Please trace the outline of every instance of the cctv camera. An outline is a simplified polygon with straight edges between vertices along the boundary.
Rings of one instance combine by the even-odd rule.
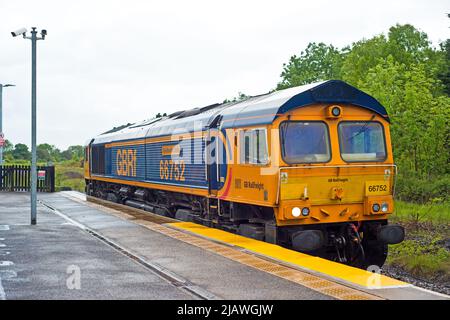
[[[41,35],[45,37],[47,35],[47,31],[48,30],[44,29],[41,31]]]
[[[16,31],[11,32],[12,36],[14,37],[22,35],[26,33],[27,31],[27,29],[26,28],[22,28]]]

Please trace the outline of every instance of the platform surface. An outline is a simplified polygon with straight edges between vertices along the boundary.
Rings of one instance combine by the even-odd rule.
[[[193,299],[191,295],[178,289],[165,280],[159,277],[117,251],[103,244],[98,240],[69,223],[65,220],[39,206],[38,219],[38,225],[30,226],[29,196],[25,194],[0,193],[0,298],[7,299]],[[79,290],[74,278],[69,277],[76,275],[77,267],[80,272]]]
[[[189,222],[170,223],[173,227],[216,240],[244,248],[250,251],[281,261],[295,265],[313,272],[323,274],[354,285],[366,288],[373,286],[373,273],[360,269],[335,262],[301,253],[276,245],[264,242],[208,227]],[[377,285],[381,288],[397,288],[410,286],[409,284],[383,275],[379,275]]]
[[[236,300],[257,299],[294,299],[298,300],[363,299],[448,299],[449,297],[424,290],[390,278],[383,278],[378,288],[367,288],[367,276],[366,272],[302,254],[283,248],[218,230],[188,223],[178,222],[157,216],[155,220],[140,219],[140,212],[135,216],[126,213],[130,208],[119,205],[117,210],[110,207],[110,203],[97,203],[87,202],[84,195],[69,192],[48,194],[39,194],[38,226],[30,226],[29,194],[23,193],[0,193],[0,299],[232,299]],[[69,288],[75,267],[80,273],[80,289]]]
[[[180,289],[56,214],[42,205],[38,206],[38,225],[30,226],[29,194],[20,193],[0,193],[0,298],[7,299],[197,299],[194,295]],[[56,194],[39,194],[38,198],[53,206],[75,221],[86,225],[143,258],[187,279],[196,285],[220,299],[333,299],[315,291],[272,275],[254,269],[158,233],[74,201],[55,193]],[[66,282],[71,274],[67,272],[70,266],[78,266],[81,274],[81,289],[69,289]]]

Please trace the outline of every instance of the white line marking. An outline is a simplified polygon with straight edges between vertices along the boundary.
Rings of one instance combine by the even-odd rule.
[[[0,247],[6,247],[6,245],[1,243],[0,242]]]
[[[89,230],[86,226],[74,220],[62,213],[58,210],[56,209],[48,208],[51,210],[57,215],[68,221],[70,223],[83,230]]]
[[[15,264],[11,261],[0,261],[0,267],[9,266],[13,265]]]
[[[16,271],[12,270],[0,270],[0,279],[1,277],[4,281],[6,278],[6,280],[18,277]]]
[[[0,256],[3,255],[8,255],[11,253],[8,251],[3,251],[5,252],[0,251]]]
[[[3,231],[10,230],[10,229],[9,225],[0,225],[0,230]]]
[[[6,300],[6,295],[4,289],[2,285],[2,273],[4,272],[0,272],[0,300]]]
[[[439,296],[445,298],[450,299],[450,296],[445,294],[429,290],[430,289],[426,289],[421,287],[413,286],[415,290],[416,289],[422,291]]]
[[[0,300],[6,300],[6,295],[4,289],[2,285],[1,274],[0,277]]]

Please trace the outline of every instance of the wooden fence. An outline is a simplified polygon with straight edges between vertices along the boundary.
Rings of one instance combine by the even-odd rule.
[[[30,191],[31,187],[31,181],[30,177],[31,167],[28,165],[0,165],[0,191]],[[37,186],[37,192],[55,192],[55,166],[37,166],[38,173],[40,171],[45,171],[45,177],[42,179],[38,177]]]

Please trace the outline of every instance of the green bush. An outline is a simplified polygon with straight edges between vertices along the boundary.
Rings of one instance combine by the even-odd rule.
[[[411,174],[412,175],[404,174],[398,174],[396,185],[396,198],[403,201],[419,203],[440,202],[446,202],[450,201],[449,197],[450,189],[450,175],[448,174],[438,177],[434,177],[431,179],[420,179]]]
[[[84,169],[80,165],[80,161],[73,161],[69,160],[61,163],[56,164],[55,169],[56,174],[55,177],[55,187],[56,191],[73,190],[84,192],[85,181],[84,180]]]

